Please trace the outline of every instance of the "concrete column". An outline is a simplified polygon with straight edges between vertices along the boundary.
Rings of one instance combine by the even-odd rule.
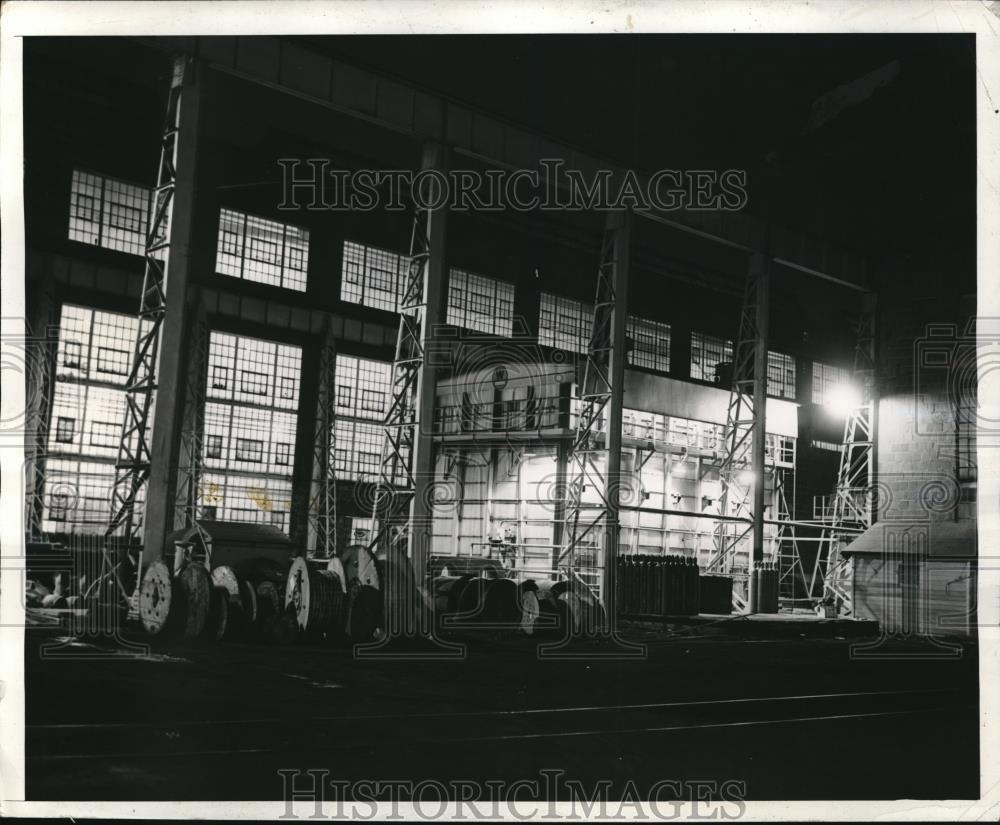
[[[183,57],[186,62],[180,103],[175,184],[169,234],[169,252],[166,273],[166,306],[160,334],[156,379],[157,385],[150,452],[150,474],[146,488],[146,496],[142,564],[146,565],[162,557],[166,533],[173,527],[185,387],[187,348],[185,340],[189,310],[188,296],[191,266],[196,174],[196,163],[204,68],[191,57]]]
[[[611,395],[608,411],[607,447],[608,453],[606,479],[608,509],[606,519],[604,562],[602,576],[602,596],[607,614],[611,622],[616,614],[616,602],[615,583],[617,574],[618,545],[620,528],[619,519],[619,507],[621,480],[621,440],[626,354],[626,319],[628,311],[629,264],[632,214],[627,211],[613,211],[608,213],[607,232],[613,232],[613,264],[611,280],[615,295],[615,304],[612,311],[610,364]]]

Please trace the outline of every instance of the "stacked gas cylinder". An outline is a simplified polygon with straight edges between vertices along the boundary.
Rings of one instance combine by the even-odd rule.
[[[700,613],[699,569],[696,560],[682,556],[631,554],[619,557],[617,591],[619,612],[623,615],[637,618],[688,615]]]
[[[752,598],[749,610],[753,613],[777,613],[779,609],[779,571],[776,563],[770,562],[756,564],[751,573],[754,580],[754,586],[751,590]]]

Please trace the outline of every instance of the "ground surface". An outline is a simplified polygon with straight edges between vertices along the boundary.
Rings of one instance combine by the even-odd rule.
[[[533,643],[480,641],[470,646],[464,661],[357,661],[349,650],[302,643],[287,647],[227,643],[154,646],[147,656],[107,658],[112,649],[79,644],[67,649],[83,657],[39,656],[40,645],[59,637],[53,630],[26,633],[27,713],[27,794],[29,799],[281,799],[281,768],[326,769],[332,779],[538,780],[543,769],[557,769],[588,787],[605,778],[620,787],[631,778],[640,791],[663,779],[744,782],[748,799],[974,798],[978,797],[978,684],[975,646],[966,646],[960,659],[928,659],[941,650],[914,644],[877,648],[864,660],[851,655],[852,640],[805,638],[753,640],[697,634],[689,639],[635,628],[627,632],[648,642],[647,658],[640,661],[539,661]]]

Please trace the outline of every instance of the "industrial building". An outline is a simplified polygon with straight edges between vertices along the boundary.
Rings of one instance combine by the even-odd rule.
[[[910,197],[904,187],[886,197],[891,205],[801,202],[804,186],[820,190],[852,163],[896,169],[922,150],[875,149],[870,159],[848,137],[920,122],[914,103],[927,94],[956,112],[953,140],[967,147],[967,96],[946,94],[944,78],[967,72],[961,53],[927,43],[883,44],[797,91],[795,129],[757,127],[727,169],[754,162],[740,209],[472,209],[420,204],[403,188],[399,208],[332,208],[314,196],[325,170],[532,171],[552,157],[589,179],[605,168],[614,184],[632,167],[645,176],[693,157],[699,139],[718,149],[723,136],[685,125],[685,156],[648,163],[653,139],[635,149],[608,124],[564,119],[555,80],[519,120],[514,92],[485,105],[491,86],[440,62],[417,70],[419,48],[321,37],[29,38],[25,43],[26,315],[38,356],[28,377],[24,535],[37,552],[67,552],[89,575],[58,607],[77,614],[118,601],[127,637],[226,636],[213,601],[200,606],[184,570],[204,569],[214,585],[234,610],[247,607],[246,577],[256,615],[273,595],[275,623],[291,603],[293,624],[273,634],[285,642],[318,626],[358,643],[412,632],[437,637],[442,613],[475,613],[471,580],[512,579],[521,589],[512,627],[530,635],[602,638],[749,618],[815,633],[960,647],[976,638],[976,391],[974,206],[957,199],[926,262],[894,256],[904,232],[887,216],[886,251],[879,251],[875,217]],[[740,49],[719,42],[703,53],[724,76],[739,73]],[[351,621],[366,585],[381,590],[364,631]],[[297,558],[310,599],[304,607],[287,571]],[[693,43],[671,64],[675,73],[700,61]],[[279,572],[244,576],[240,564],[263,559]],[[665,115],[644,111],[642,129],[669,128]],[[944,283],[929,271],[945,258],[955,263]],[[412,594],[435,624],[406,614]],[[830,169],[804,181],[805,163]],[[965,185],[973,172],[968,164],[952,172]]]

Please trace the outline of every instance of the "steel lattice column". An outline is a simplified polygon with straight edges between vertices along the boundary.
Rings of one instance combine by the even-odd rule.
[[[857,533],[844,533],[843,528],[868,529],[877,519],[875,495],[875,448],[877,405],[877,387],[875,377],[875,314],[876,298],[873,292],[863,296],[859,322],[853,374],[853,382],[858,401],[847,414],[833,505],[823,592],[824,600],[833,600],[842,615],[851,615],[853,611],[853,567],[849,559],[842,554],[842,545]]]
[[[734,517],[742,520],[720,520],[715,532],[715,553],[708,568],[738,575],[734,567],[738,549],[749,537],[751,541],[749,573],[754,563],[763,561],[764,480],[765,462],[767,347],[769,303],[770,261],[766,254],[754,253],[750,259],[737,341],[734,349],[732,384],[725,431],[724,455],[720,467],[720,515]],[[744,608],[753,603],[748,589],[745,605],[734,587],[734,597],[738,607]],[[753,576],[748,575],[748,587],[752,586]]]
[[[196,521],[200,517],[201,475],[203,456],[204,422],[208,368],[209,333],[206,314],[199,292],[195,290],[191,297],[196,307],[192,315],[187,339],[188,357],[186,388],[182,421],[180,458],[174,524],[175,529],[196,526]]]
[[[112,498],[107,536],[120,536],[129,548],[143,529],[143,564],[162,557],[164,537],[173,524],[179,450],[185,342],[190,244],[192,232],[196,149],[201,84],[196,82],[193,57],[182,55],[175,59],[161,144],[161,153],[147,234],[144,280],[139,312],[140,325],[126,389],[126,413],[116,466],[117,475]],[[145,489],[145,512],[139,511],[139,497]],[[155,418],[155,430],[150,438],[150,418]],[[168,312],[167,283],[171,298]]]
[[[608,214],[597,281],[592,330],[578,394],[578,408],[574,439],[568,451],[565,514],[559,565],[573,579],[578,577],[595,590],[611,617],[614,609],[614,581],[618,547],[622,409],[625,362],[625,328],[627,312],[631,214],[617,209]],[[603,557],[598,565],[580,564],[580,549],[587,538],[601,542]],[[597,502],[585,502],[584,493],[588,488],[596,492]]]
[[[431,530],[432,507],[429,499],[434,471],[433,440],[433,412],[436,389],[434,364],[427,357],[435,332],[444,320],[444,301],[447,282],[446,239],[448,204],[428,206],[433,200],[426,191],[415,206],[406,284],[400,303],[399,323],[392,378],[392,400],[384,421],[385,438],[373,514],[380,524],[374,543],[383,559],[394,558],[387,567],[385,604],[388,636],[432,635],[426,604],[414,605],[411,598],[419,598],[427,571]],[[446,167],[446,146],[435,141],[424,146],[422,170],[443,172]]]
[[[312,529],[315,537],[314,552],[318,558],[331,558],[336,555],[337,500],[335,455],[336,381],[336,343],[330,319],[326,321],[323,333],[323,341],[320,352],[319,380],[313,462],[313,500],[310,505],[310,514],[313,522]]]

